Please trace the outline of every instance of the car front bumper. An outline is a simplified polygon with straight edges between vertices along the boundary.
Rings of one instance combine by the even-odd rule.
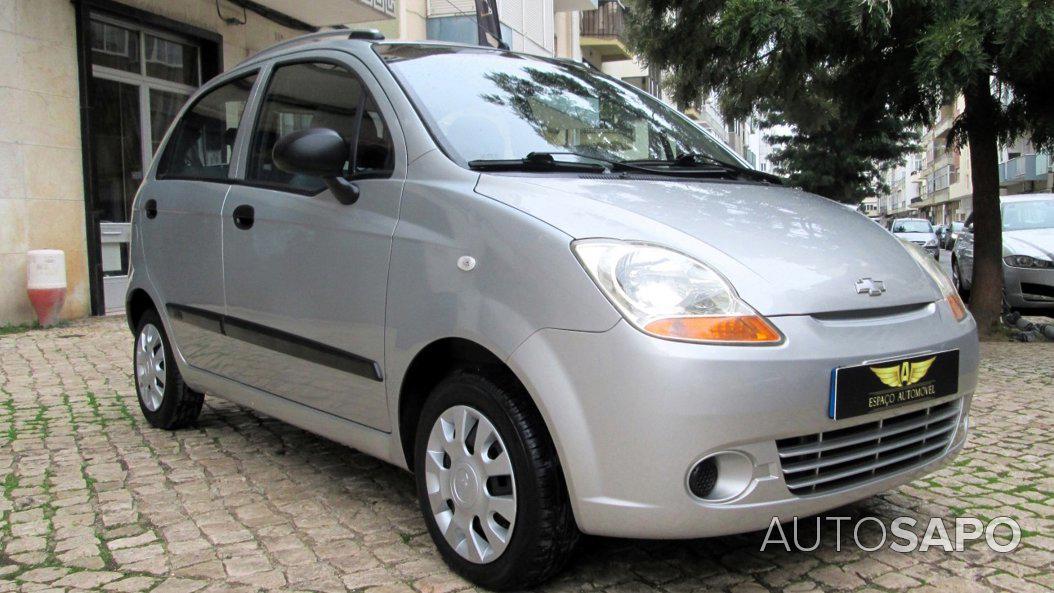
[[[533,334],[508,360],[538,404],[556,444],[578,525],[586,533],[608,536],[648,538],[693,538],[747,532],[766,528],[774,516],[782,520],[823,512],[901,485],[948,462],[964,446],[970,400],[976,385],[978,356],[976,328],[972,318],[957,324],[944,302],[871,317],[831,317],[793,316],[770,318],[787,338],[781,345],[765,347],[704,345],[661,340],[645,335],[623,321],[604,333],[546,329]],[[946,444],[920,464],[908,464],[882,477],[864,480],[820,494],[792,495],[784,477],[776,440],[834,431],[896,417],[950,402],[958,409]],[[961,351],[958,394],[838,422],[826,414],[831,373],[833,368],[951,349]],[[693,464],[716,452],[731,452],[750,461],[744,491],[719,502],[693,497],[685,482]]]
[[[1007,302],[1012,308],[1023,309],[1031,309],[1035,308],[1054,309],[1054,269],[1022,268],[1009,266],[1004,263],[1004,286]]]

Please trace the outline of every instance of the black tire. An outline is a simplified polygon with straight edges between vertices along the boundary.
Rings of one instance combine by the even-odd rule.
[[[460,369],[449,375],[434,388],[422,411],[415,440],[415,473],[420,507],[429,531],[444,560],[452,570],[473,583],[491,590],[503,591],[529,588],[548,580],[564,566],[571,555],[579,537],[555,448],[539,413],[520,384],[513,377]],[[504,552],[490,563],[476,564],[461,556],[444,538],[431,511],[426,490],[425,469],[426,448],[433,425],[443,412],[454,406],[468,406],[484,414],[493,425],[506,445],[512,463],[517,503],[515,526]]]
[[[953,257],[952,262],[952,268],[955,287],[960,297],[964,302],[969,303],[970,290],[965,287],[958,261],[957,259]]]
[[[133,379],[141,412],[152,427],[168,430],[176,430],[190,425],[196,421],[202,408],[204,398],[203,394],[194,391],[187,387],[178,370],[168,336],[156,311],[151,310],[144,313],[138,323],[133,344],[133,366],[136,374]],[[164,355],[164,383],[160,405],[154,411],[147,405],[141,388],[138,374],[140,338],[149,326],[157,329]]]

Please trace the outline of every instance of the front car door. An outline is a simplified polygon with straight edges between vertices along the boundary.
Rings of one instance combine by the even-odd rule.
[[[154,170],[135,201],[139,245],[146,263],[145,270],[153,286],[160,304],[168,314],[170,333],[183,356],[192,365],[206,369],[214,368],[221,358],[218,320],[225,310],[223,282],[220,212],[229,187],[230,167],[241,120],[258,74],[254,72],[231,75],[214,85],[185,110],[172,130]]]
[[[227,311],[224,328],[229,352],[221,372],[238,381],[291,400],[380,430],[390,430],[383,376],[384,320],[388,264],[406,166],[405,150],[394,112],[375,80],[364,67],[353,67],[354,57],[340,52],[318,51],[271,65],[239,182],[232,186],[222,214]],[[276,168],[271,155],[275,142],[285,134],[312,127],[333,128],[347,140],[354,156],[346,171],[361,193],[354,205],[341,205],[319,178],[293,175]]]

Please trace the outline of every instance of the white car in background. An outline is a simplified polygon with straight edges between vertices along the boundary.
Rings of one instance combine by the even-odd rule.
[[[896,237],[918,245],[938,261],[940,252],[937,235],[929,221],[925,219],[913,218],[897,218],[892,220],[888,230]]]

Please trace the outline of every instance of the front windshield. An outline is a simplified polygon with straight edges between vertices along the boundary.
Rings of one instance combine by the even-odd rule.
[[[1054,200],[1034,200],[1030,201],[1015,202],[1004,204],[1002,211],[1002,222],[1004,231],[1009,231],[1054,228]]]
[[[893,227],[892,232],[897,233],[929,233],[933,231],[929,222],[924,220],[902,220],[896,222]]]
[[[674,110],[646,94],[577,63],[475,48],[406,44],[376,44],[376,50],[390,68],[448,154],[464,163],[479,160],[521,159],[531,152],[572,152],[605,160],[669,160],[684,154],[708,155],[730,165],[743,166],[726,149]]]

